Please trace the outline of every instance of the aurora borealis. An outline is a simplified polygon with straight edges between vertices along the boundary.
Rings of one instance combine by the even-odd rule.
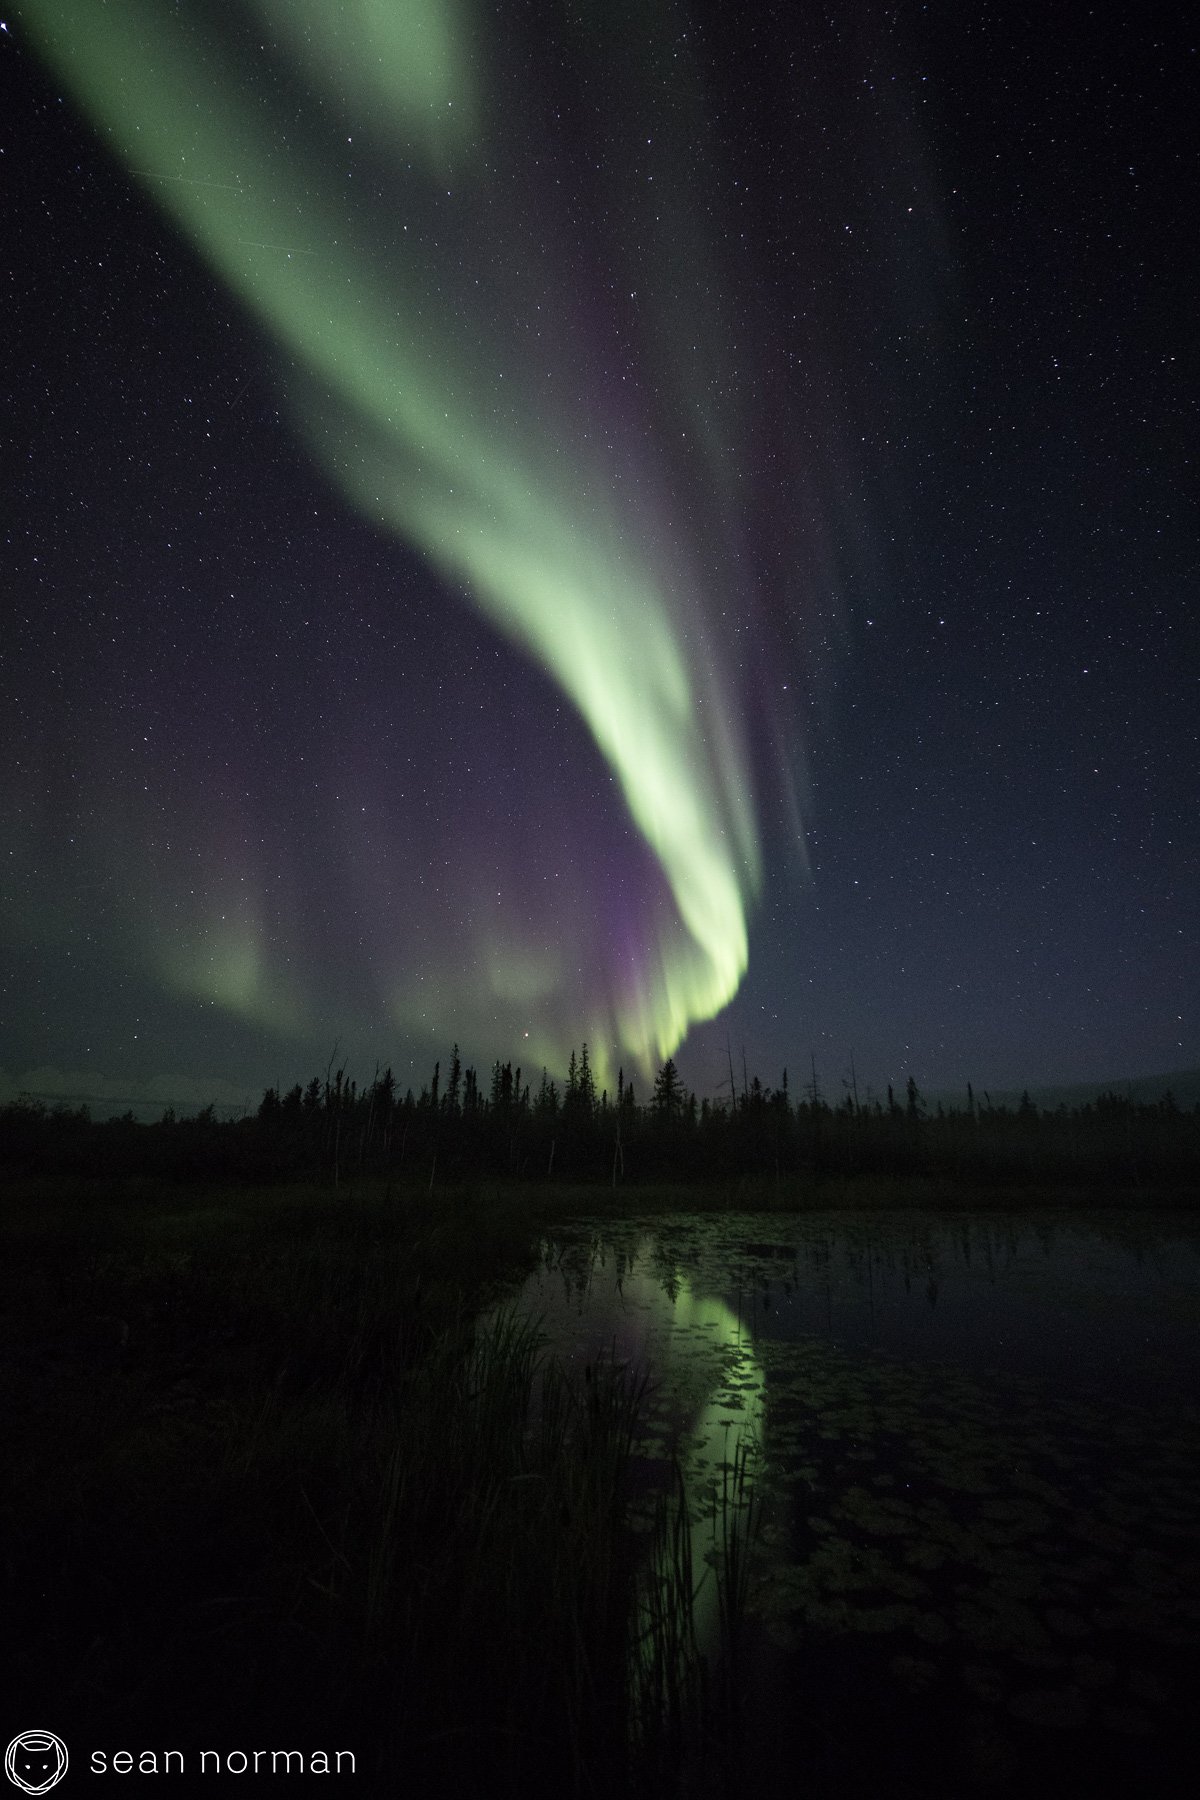
[[[727,1037],[770,1077],[817,1054],[833,1092],[851,1048],[867,1080],[1019,1082],[1150,1072],[1195,1062],[1195,624],[1184,603],[1194,535],[1181,504],[1188,355],[1168,179],[1178,158],[1162,45],[1097,40],[1086,82],[1064,68],[1067,16],[1038,40],[1003,12],[982,36],[949,9],[727,19],[716,9],[536,6],[501,16],[459,0],[89,5],[25,0],[3,33],[6,161],[19,211],[11,323],[18,465],[7,550],[3,940],[7,1071],[59,1071],[67,1089],[290,1081],[342,1053],[420,1081],[454,1039],[482,1067],[498,1056],[556,1072],[585,1039],[602,1083],[683,1049],[690,1081],[714,1089]]]

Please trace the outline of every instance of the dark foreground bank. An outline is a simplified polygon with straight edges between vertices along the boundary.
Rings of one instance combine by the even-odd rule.
[[[1157,1738],[1094,1746],[1062,1733],[1051,1715],[1029,1726],[1037,1767],[1014,1769],[915,1677],[906,1685],[871,1647],[812,1634],[779,1653],[738,1617],[752,1511],[738,1495],[722,1524],[722,1653],[701,1653],[690,1633],[695,1582],[682,1495],[649,1521],[636,1510],[635,1437],[647,1396],[637,1374],[603,1358],[570,1375],[546,1357],[535,1332],[512,1315],[483,1337],[474,1322],[532,1267],[538,1235],[577,1207],[595,1217],[628,1203],[611,1188],[401,1186],[394,1181],[252,1188],[62,1179],[9,1183],[0,1194],[0,1398],[6,1423],[2,1626],[11,1731],[46,1727],[70,1746],[75,1784],[139,1769],[183,1786],[285,1776],[367,1794],[807,1793],[824,1796],[1092,1791],[1112,1773],[1146,1793],[1169,1793],[1180,1745]],[[767,1179],[738,1186],[636,1190],[638,1212],[833,1203],[835,1192]],[[838,1185],[842,1203],[929,1202],[928,1185]]]

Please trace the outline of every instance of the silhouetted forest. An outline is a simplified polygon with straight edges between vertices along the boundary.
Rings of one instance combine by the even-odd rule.
[[[11,1170],[262,1180],[302,1177],[340,1183],[362,1172],[435,1186],[479,1178],[604,1183],[737,1181],[742,1178],[919,1177],[976,1184],[1186,1187],[1200,1173],[1200,1104],[1184,1111],[1169,1094],[1151,1105],[1110,1094],[1076,1108],[1039,1109],[1026,1093],[1018,1107],[995,1107],[966,1086],[959,1106],[929,1108],[911,1077],[902,1093],[860,1103],[853,1090],[834,1106],[823,1097],[816,1071],[797,1097],[785,1072],[773,1090],[754,1077],[715,1103],[686,1090],[673,1060],[665,1061],[644,1100],[620,1071],[615,1094],[597,1090],[586,1044],[572,1056],[564,1082],[496,1062],[485,1085],[474,1067],[463,1067],[457,1045],[417,1094],[401,1091],[389,1067],[361,1086],[340,1069],[283,1092],[268,1088],[254,1116],[222,1122],[211,1107],[194,1116],[141,1124],[131,1114],[97,1123],[86,1110],[51,1109],[27,1097],[0,1108],[0,1163]]]

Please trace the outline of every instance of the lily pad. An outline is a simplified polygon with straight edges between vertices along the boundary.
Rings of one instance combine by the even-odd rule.
[[[908,1694],[919,1695],[930,1690],[938,1681],[940,1672],[937,1664],[928,1659],[911,1655],[896,1655],[889,1660],[889,1670],[895,1680]]]
[[[1062,1689],[1033,1690],[1013,1696],[1008,1700],[1008,1709],[1011,1714],[1025,1723],[1062,1730],[1077,1730],[1087,1724],[1089,1716],[1089,1707],[1083,1694],[1075,1686]]]
[[[1112,1662],[1089,1655],[1079,1655],[1072,1659],[1071,1667],[1076,1681],[1083,1688],[1098,1689],[1111,1686],[1116,1681],[1116,1668]]]
[[[1004,1693],[1004,1680],[996,1669],[987,1665],[969,1664],[963,1667],[963,1680],[968,1689],[978,1699],[986,1704],[993,1705],[997,1704],[1002,1700]]]

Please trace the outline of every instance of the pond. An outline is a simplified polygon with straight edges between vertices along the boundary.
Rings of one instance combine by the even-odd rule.
[[[803,1765],[812,1794],[865,1793],[887,1775],[890,1793],[1088,1791],[1119,1776],[1156,1793],[1188,1737],[1200,1638],[1200,1227],[1183,1215],[946,1215],[894,1213],[685,1216],[574,1222],[546,1240],[518,1303],[540,1319],[549,1348],[570,1365],[608,1354],[648,1371],[652,1382],[636,1466],[649,1493],[678,1458],[691,1496],[699,1557],[713,1554],[714,1502],[738,1445],[751,1446],[760,1520],[751,1577],[744,1761],[746,1777],[785,1788]],[[698,1609],[712,1621],[711,1577]]]

